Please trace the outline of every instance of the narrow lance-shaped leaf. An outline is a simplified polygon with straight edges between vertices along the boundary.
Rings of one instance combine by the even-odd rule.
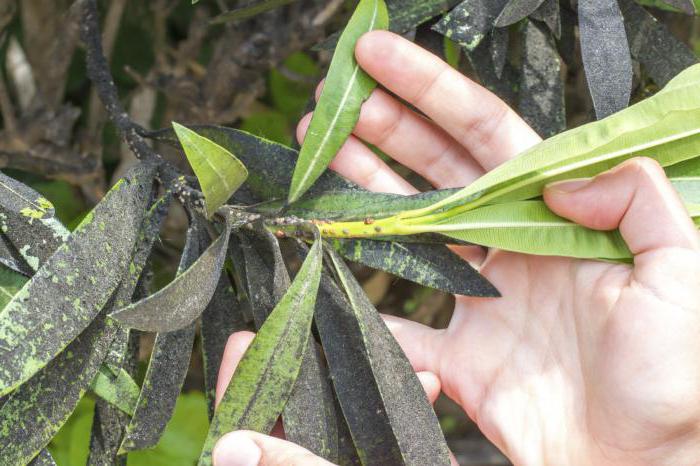
[[[268,433],[281,413],[293,387],[301,366],[304,352],[309,338],[322,265],[321,259],[322,255],[321,243],[318,239],[287,292],[262,326],[238,365],[230,383],[214,416],[199,462],[199,466],[212,465],[212,449],[222,435],[232,430],[247,429]]]
[[[698,57],[690,47],[674,36],[664,24],[660,22],[648,11],[633,0],[619,0],[625,20],[625,25],[632,55],[637,60],[643,65],[644,69],[659,86],[665,86],[672,78],[685,69],[698,62]]]
[[[85,219],[72,235],[0,312],[0,394],[6,394],[40,370],[86,328],[104,306],[119,283],[127,267],[145,211],[156,167],[139,165],[115,186]]]
[[[263,0],[222,13],[214,18],[211,22],[213,24],[218,24],[233,21],[240,21],[288,4],[297,0]]]
[[[496,20],[495,25],[498,27],[507,27],[529,16],[534,12],[543,4],[544,0],[510,0]]]
[[[695,14],[696,10],[696,6],[693,0],[663,0],[663,2],[674,7],[686,13],[687,14],[691,15]]]
[[[486,204],[527,199],[540,196],[545,185],[558,180],[591,177],[603,172],[632,157],[643,156],[653,158],[663,166],[668,167],[700,157],[700,127],[696,124],[700,116],[700,65],[696,65],[683,72],[656,95],[601,121],[588,124],[553,137],[530,149],[520,156],[498,167],[454,195],[424,210],[407,213],[406,217],[423,216],[426,212],[461,206],[460,209],[470,209]],[[674,176],[685,175],[677,172]]]
[[[359,117],[360,107],[376,86],[376,82],[361,69],[354,56],[355,44],[362,35],[369,31],[377,29],[386,29],[388,25],[388,16],[384,0],[361,0],[341,37],[330,66],[326,81],[299,155],[299,159],[295,168],[288,199],[290,203],[299,199],[321,175],[352,132]]]
[[[105,322],[104,316],[99,316],[89,327],[68,346],[65,351],[51,361],[46,367],[25,383],[10,394],[0,410],[0,445],[4,445],[0,452],[0,465],[25,465],[48,444],[71,414],[84,394],[106,355],[113,336],[113,328]]]
[[[98,396],[112,405],[129,415],[133,415],[140,391],[139,387],[131,377],[125,370],[120,368],[115,373],[108,368],[103,366],[98,372],[90,386],[91,390]]]
[[[519,108],[520,115],[543,137],[550,137],[566,130],[566,120],[564,86],[561,79],[561,61],[557,50],[550,34],[528,19],[522,34],[524,44],[521,69]]]
[[[207,216],[212,217],[218,208],[222,206],[245,181],[248,175],[246,167],[229,151],[212,141],[183,126],[173,122],[172,124],[190,164],[198,179],[205,197]]]
[[[520,75],[515,69],[507,60],[503,64],[503,68],[501,70],[501,63],[495,61],[494,50],[494,41],[498,41],[501,34],[494,29],[481,40],[479,45],[473,50],[467,50],[466,54],[472,67],[475,71],[478,78],[482,85],[492,91],[511,106],[517,106],[517,92],[519,84]]]
[[[54,216],[54,209],[52,204],[44,197],[19,181],[0,173],[0,230],[11,241],[33,270],[37,270],[56,250],[66,239],[69,233]]]
[[[382,270],[411,281],[449,293],[470,296],[495,297],[499,296],[499,292],[467,262],[456,255],[445,246],[428,244],[410,244],[399,242],[366,240],[360,239],[336,239],[331,243],[335,250],[348,259],[376,269]]]
[[[226,223],[221,234],[197,260],[186,270],[181,273],[168,285],[156,293],[141,301],[132,304],[110,315],[114,319],[129,328],[152,332],[170,332],[182,329],[194,322],[201,314],[209,303],[216,289],[226,256],[233,218]]]
[[[136,399],[128,398],[129,415],[116,406],[122,402],[121,398],[110,400],[100,399],[96,400],[93,421],[91,429],[88,461],[89,465],[101,465],[126,466],[126,456],[118,457],[118,451],[135,405]],[[167,214],[171,193],[167,192],[153,203],[144,220],[128,271],[114,298],[111,310],[118,309],[145,294],[145,278],[142,274],[154,243],[158,236],[162,222]],[[125,371],[126,375],[133,376],[136,372],[139,335],[135,335],[127,329],[119,327],[100,371],[109,373]],[[136,398],[139,394],[139,389],[136,385]]]
[[[579,0],[578,9],[581,50],[585,72],[597,117],[601,119],[625,108],[629,103],[633,82],[633,73],[632,62],[623,19],[617,0]]]
[[[33,275],[34,271],[26,262],[24,259],[14,246],[4,234],[0,233],[0,265],[7,267],[12,270],[28,277]]]
[[[173,411],[188,369],[195,335],[195,323],[185,328],[174,332],[159,333],[156,337],[146,373],[132,420],[128,426],[120,449],[120,453],[153,447],[157,444]],[[208,245],[208,235],[202,221],[196,217],[191,222],[178,270],[179,274],[191,265]]]
[[[502,11],[508,0],[465,0],[446,15],[432,28],[457,43],[469,52],[474,51],[493,28],[495,20]]]
[[[560,40],[562,32],[562,21],[559,0],[545,0],[537,10],[530,15],[531,18],[545,23],[556,38]]]
[[[361,287],[340,257],[329,250],[336,273],[345,291],[345,297],[329,277],[324,276],[316,313],[316,320],[338,398],[352,435],[359,456],[363,464],[450,465],[449,452],[437,418],[413,369],[376,310],[369,301]]]
[[[242,307],[239,297],[234,290],[225,269],[219,279],[217,287],[211,300],[202,315],[201,322],[202,357],[204,377],[209,419],[213,416],[215,404],[215,392],[220,366],[228,338],[235,332],[247,329]],[[232,245],[230,241],[229,250]]]
[[[616,260],[628,259],[632,257],[630,252],[618,231],[594,231],[564,219],[552,213],[542,201],[518,201],[481,207],[455,216],[430,226],[430,230],[484,246],[530,254]]]
[[[496,28],[491,31],[490,51],[495,73],[498,78],[502,77],[505,66],[507,62],[508,55],[509,39],[510,37],[508,28]]]
[[[338,455],[338,436],[332,391],[324,375],[323,358],[314,340],[309,338],[303,358],[299,374],[282,413],[282,419],[287,439],[303,446],[319,456],[335,462]],[[241,231],[239,235],[241,249],[243,256],[245,283],[256,328],[261,328],[269,316],[288,290],[290,281],[277,238],[268,231],[262,229],[258,231]]]

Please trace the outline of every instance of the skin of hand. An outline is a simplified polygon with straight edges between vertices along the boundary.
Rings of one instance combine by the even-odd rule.
[[[414,366],[432,400],[440,389],[459,404],[486,435],[515,465],[699,465],[700,457],[700,242],[697,230],[661,168],[653,160],[633,159],[593,179],[562,182],[547,187],[543,197],[554,213],[588,227],[603,230],[619,228],[634,255],[634,265],[627,265],[490,251],[484,259],[472,249],[462,251],[465,258],[480,262],[480,272],[502,291],[501,299],[457,297],[454,316],[447,329],[437,330],[393,317],[384,318]],[[462,187],[541,140],[505,103],[417,45],[389,32],[370,32],[358,42],[356,52],[358,63],[384,87],[425,114],[420,115],[380,88],[365,103],[354,133],[331,166],[346,177],[374,191],[410,194],[416,190],[371,152],[360,140],[376,145],[390,156],[423,176],[437,188]],[[215,449],[215,465],[320,465],[329,463],[284,440],[245,431],[225,435]],[[223,392],[252,336],[244,333],[231,336],[220,374],[219,391]],[[307,115],[298,126],[302,138],[310,119]]]

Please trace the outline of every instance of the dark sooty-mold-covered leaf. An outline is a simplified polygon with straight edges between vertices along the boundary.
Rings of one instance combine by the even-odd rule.
[[[160,228],[168,210],[168,206],[171,198],[170,193],[167,193],[153,203],[144,220],[128,271],[114,297],[111,310],[123,307],[144,294],[142,275],[153,246],[159,234]],[[126,466],[126,456],[119,457],[118,453],[130,416],[105,400],[97,399],[95,405],[95,409],[91,431],[88,461],[88,465],[103,465]],[[101,370],[109,372],[120,371],[127,371],[126,375],[133,376],[136,371],[139,335],[135,335],[127,329],[117,326],[116,334]],[[139,395],[139,390],[136,386],[136,396],[128,402],[129,410],[132,414]]]
[[[221,436],[232,430],[247,429],[268,434],[282,411],[297,378],[308,342],[322,267],[321,239],[317,238],[315,243],[288,290],[260,329],[239,363],[212,421],[199,462],[200,466],[212,465],[212,449]]]
[[[226,256],[231,229],[231,225],[227,224],[222,233],[193,264],[175,278],[172,282],[156,293],[141,301],[135,303],[110,315],[114,319],[129,328],[150,332],[171,332],[187,327],[199,317],[210,301],[216,289]]]
[[[310,339],[306,348],[299,375],[282,414],[286,436],[289,440],[302,445],[316,454],[332,461],[337,457],[337,424],[334,418],[333,395],[323,373],[322,358],[315,343]],[[290,281],[277,239],[268,230],[252,231],[240,231],[239,237],[245,268],[245,285],[250,302],[256,328],[260,328],[288,289]]]
[[[528,20],[523,32],[523,51],[518,112],[534,130],[544,138],[554,136],[566,129],[566,120],[564,86],[561,79],[561,61],[555,45],[550,35],[534,23]]]
[[[0,230],[10,241],[32,269],[37,270],[56,250],[66,239],[69,233],[54,216],[54,209],[52,204],[41,195],[19,181],[0,173]]]
[[[298,151],[278,143],[270,141],[240,130],[217,126],[191,126],[197,133],[213,141],[235,154],[247,168],[250,176],[240,190],[236,192],[233,198],[237,203],[250,204],[266,201],[285,199],[291,183],[291,177],[298,155]],[[331,171],[326,171],[309,191],[308,195],[338,190],[363,189]],[[154,139],[164,141],[179,147],[179,143],[172,130],[168,129],[150,134]]]
[[[663,0],[663,2],[676,8],[686,13],[687,14],[691,15],[695,14],[696,10],[696,3],[692,0]]]
[[[120,449],[121,453],[153,447],[157,444],[172,414],[189,366],[195,334],[195,323],[181,330],[157,334],[133,418],[128,426]],[[188,230],[186,242],[179,265],[178,274],[191,266],[208,244],[209,238],[203,221],[195,216]]]
[[[533,19],[544,22],[557,39],[561,38],[562,28],[561,12],[559,0],[545,0],[537,10],[533,12],[530,16]]]
[[[495,20],[503,10],[508,0],[465,0],[443,17],[433,28],[458,44],[468,51],[473,51],[493,28]]]
[[[329,251],[338,279],[345,291],[345,296],[330,279],[324,277],[320,300],[316,312],[316,322],[326,354],[335,389],[361,460],[365,464],[450,465],[449,452],[437,418],[413,369],[377,311],[368,300],[361,287],[343,261],[333,250]]]
[[[241,304],[225,269],[219,279],[217,287],[211,300],[202,314],[201,323],[202,354],[205,389],[206,393],[209,419],[213,417],[216,386],[220,366],[228,338],[235,332],[247,329]],[[238,263],[233,266],[238,267]]]
[[[156,167],[139,165],[115,185],[62,246],[49,259],[0,313],[0,394],[7,393],[28,379],[42,368],[83,331],[105,305],[126,271],[145,212]]]
[[[481,84],[493,92],[510,105],[516,107],[519,82],[519,74],[507,60],[500,76],[497,73],[497,67],[493,59],[492,48],[493,34],[489,33],[473,51],[467,51],[466,54]]]
[[[509,38],[510,34],[508,28],[494,28],[491,33],[490,50],[496,76],[500,78],[502,75],[508,58]]]
[[[527,17],[538,9],[543,4],[544,0],[509,0],[508,4],[506,5],[501,13],[496,20],[495,25],[498,27],[504,27],[509,26]]]
[[[633,84],[633,67],[622,14],[617,0],[579,0],[578,9],[581,50],[587,82],[598,119],[602,119],[628,106]]]
[[[68,347],[28,381],[10,394],[0,410],[0,445],[4,445],[0,451],[0,465],[25,465],[48,444],[68,418],[89,386],[106,355],[113,336],[113,328],[105,321],[104,316],[99,316]]]
[[[382,270],[419,284],[454,294],[470,296],[496,297],[501,295],[496,289],[468,263],[452,252],[446,246],[434,244],[410,244],[386,241],[378,241],[362,239],[337,239],[331,243],[338,252],[351,261],[360,263],[369,267]]]
[[[625,20],[625,24],[630,45],[632,56],[641,63],[648,74],[659,86],[664,86],[679,73],[691,65],[698,63],[698,59],[693,50],[671,33],[667,27],[633,0],[619,0]]]

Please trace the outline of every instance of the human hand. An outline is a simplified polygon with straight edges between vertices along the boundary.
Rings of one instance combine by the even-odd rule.
[[[480,266],[482,272],[504,295],[497,299],[458,297],[454,316],[447,330],[436,330],[392,317],[386,321],[416,369],[436,375],[445,393],[462,406],[487,436],[517,465],[692,465],[700,460],[700,367],[696,359],[700,351],[700,243],[696,229],[661,168],[649,159],[634,159],[589,182],[575,181],[547,187],[543,198],[555,213],[588,227],[603,230],[619,228],[635,257],[634,266],[491,251]],[[440,188],[463,186],[540,141],[537,135],[502,101],[414,44],[388,32],[372,32],[358,42],[356,53],[359,64],[387,89],[422,111],[429,119],[420,116],[383,90],[376,90],[364,105],[356,129],[331,166],[344,176],[372,190],[408,194],[416,191],[359,141],[375,145]],[[308,116],[300,124],[300,136],[308,125]],[[260,436],[250,437],[264,450]],[[221,372],[234,372],[225,361]],[[480,262],[471,249],[465,256]]]

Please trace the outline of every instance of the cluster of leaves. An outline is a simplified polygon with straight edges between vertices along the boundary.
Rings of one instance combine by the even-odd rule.
[[[361,104],[377,84],[359,68],[353,57],[355,41],[366,31],[385,27],[403,33],[453,8],[435,26],[461,45],[479,72],[504,77],[513,66],[507,59],[508,33],[524,33],[525,52],[519,84],[521,110],[530,105],[549,118],[561,108],[548,106],[560,90],[558,55],[551,37],[565,37],[572,10],[556,1],[521,1],[469,1],[361,0],[343,33],[321,45],[336,49],[307,139],[300,151],[233,129],[213,126],[183,127],[148,134],[150,138],[182,148],[196,174],[203,198],[135,136],[139,132],[110,100],[111,87],[105,65],[88,49],[89,68],[114,121],[143,160],[124,176],[71,234],[56,218],[49,201],[14,179],[0,174],[0,450],[0,464],[55,464],[45,448],[89,390],[98,397],[90,438],[89,464],[123,464],[125,453],[157,446],[173,413],[187,371],[195,335],[200,333],[210,428],[198,464],[211,464],[211,450],[222,433],[242,428],[268,432],[281,415],[287,438],[338,464],[449,464],[448,449],[434,413],[410,365],[343,259],[348,259],[449,293],[495,297],[499,292],[446,245],[472,243],[533,253],[625,260],[630,255],[617,233],[594,233],[554,217],[537,198],[546,182],[569,177],[592,176],[634,155],[651,155],[666,167],[694,215],[700,213],[700,99],[700,68],[694,66],[666,84],[653,70],[660,61],[631,48],[632,54],[665,89],[654,97],[599,122],[557,136],[463,190],[436,191],[409,197],[370,193],[325,169],[356,123]],[[630,2],[624,9],[645,15],[646,33],[638,33],[609,7],[616,1],[579,1],[582,45],[596,108],[602,116],[627,105],[630,90],[625,81],[600,101],[595,69],[612,48],[590,46],[596,30],[615,30],[610,21],[628,25],[627,34],[646,40],[652,30],[659,37],[654,50],[668,62],[678,46],[643,8]],[[149,258],[173,197],[185,206],[190,224],[177,276],[158,293],[148,294]],[[218,408],[214,409],[214,387],[226,340],[233,331],[252,328],[257,332]],[[134,382],[136,343],[140,331],[157,333],[143,383]],[[281,235],[303,263],[292,280],[283,259]],[[248,8],[255,13],[288,2],[267,0]],[[94,3],[87,2],[85,31],[94,30]],[[100,42],[85,40],[90,48]]]

